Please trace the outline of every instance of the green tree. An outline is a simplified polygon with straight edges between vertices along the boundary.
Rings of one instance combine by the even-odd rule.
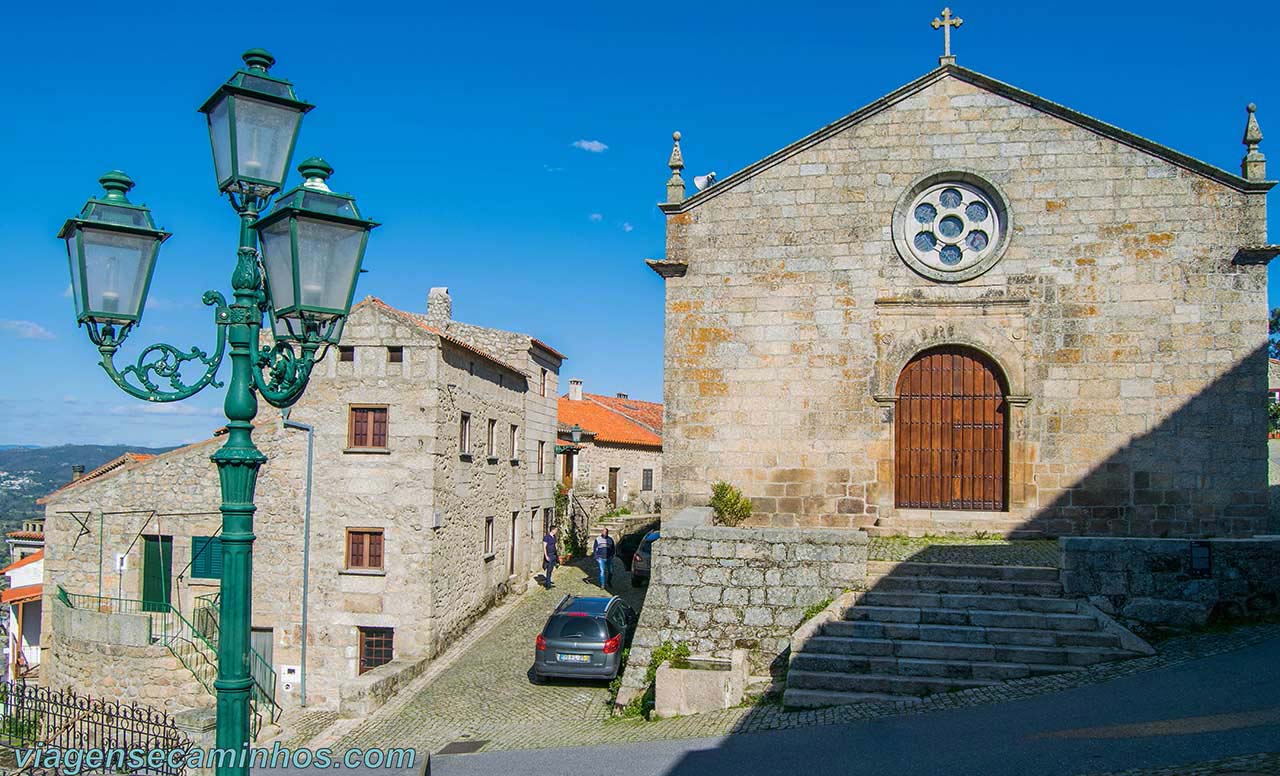
[[[1268,354],[1270,358],[1280,358],[1280,308],[1272,308],[1270,312],[1269,325],[1269,333]]]

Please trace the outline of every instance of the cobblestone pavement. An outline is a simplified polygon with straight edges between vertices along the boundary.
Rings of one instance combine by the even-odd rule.
[[[869,559],[875,561],[903,561],[992,565],[1047,566],[1055,567],[1059,565],[1060,552],[1056,540],[1022,540],[984,539],[965,537],[871,537],[868,549]]]
[[[460,653],[456,660],[445,660],[408,686],[394,701],[364,720],[344,721],[309,740],[310,745],[413,747],[432,754],[453,741],[484,742],[479,751],[565,747],[693,738],[824,725],[985,705],[1050,693],[1239,649],[1280,635],[1280,624],[1266,624],[1173,638],[1160,643],[1158,655],[1090,667],[1082,672],[1016,680],[993,686],[936,695],[914,702],[881,702],[793,711],[774,705],[737,708],[709,714],[651,721],[609,717],[607,687],[600,683],[558,681],[537,687],[528,680],[533,641],[550,611],[565,593],[592,595],[600,591],[589,578],[588,561],[557,569],[555,590],[534,589],[499,613],[500,621]],[[639,608],[645,590],[632,588],[624,570],[615,574],[615,590]],[[299,736],[293,744],[305,743],[306,736]]]
[[[1192,763],[1170,768],[1119,771],[1102,774],[1095,774],[1091,776],[1272,776],[1280,774],[1280,751],[1227,758],[1197,763]]]

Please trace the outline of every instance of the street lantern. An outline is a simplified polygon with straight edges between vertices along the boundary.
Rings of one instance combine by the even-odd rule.
[[[155,226],[148,208],[130,203],[126,196],[135,183],[121,171],[111,171],[98,180],[107,193],[101,197],[88,199],[79,216],[67,220],[57,236],[66,242],[77,323],[130,325],[140,321],[160,244],[171,235]]]
[[[323,322],[345,317],[349,312],[369,232],[379,224],[361,216],[352,196],[331,192],[326,182],[334,169],[320,158],[314,157],[303,162],[298,168],[304,179],[303,183],[281,196],[273,210],[254,225],[259,235],[268,290],[275,320]],[[290,323],[290,331],[298,332],[301,327]]]
[[[571,430],[571,437],[572,441],[576,444],[580,442],[582,434],[582,430],[579,425],[575,423]]]
[[[298,99],[290,82],[269,75],[268,71],[276,60],[264,49],[251,49],[242,56],[246,67],[239,70],[209,98],[199,110],[207,117],[219,191],[266,199],[282,188],[303,115],[314,107]]]

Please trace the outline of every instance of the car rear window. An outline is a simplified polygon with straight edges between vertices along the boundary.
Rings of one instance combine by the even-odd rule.
[[[645,540],[641,542],[638,548],[638,552],[644,553],[646,554],[650,553],[653,540]]]
[[[593,617],[560,615],[552,618],[546,627],[546,638],[585,641],[602,641],[606,638],[604,621]]]

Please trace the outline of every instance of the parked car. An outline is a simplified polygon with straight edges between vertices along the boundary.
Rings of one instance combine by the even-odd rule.
[[[643,539],[633,555],[631,569],[631,582],[633,586],[640,586],[642,582],[646,582],[650,579],[652,546],[660,537],[660,531],[650,531]]]
[[[576,597],[566,594],[550,616],[536,640],[533,679],[538,682],[547,677],[612,679],[619,673],[621,652],[630,642],[638,616],[620,597]]]

